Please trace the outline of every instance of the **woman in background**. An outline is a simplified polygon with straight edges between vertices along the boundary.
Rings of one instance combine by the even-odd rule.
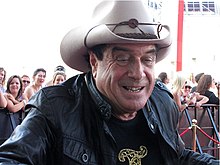
[[[1,121],[0,128],[0,144],[4,142],[11,134],[15,128],[15,127],[21,123],[22,119],[22,111],[24,108],[27,102],[27,100],[25,99],[21,100],[22,96],[22,81],[19,75],[13,75],[8,79],[7,84],[6,93],[5,91],[4,96],[7,102],[7,106],[3,109],[0,110],[0,123]]]
[[[54,84],[52,85],[57,85],[65,81],[66,80],[66,76],[65,72],[61,71],[58,71],[54,73],[52,83]]]
[[[0,67],[0,91],[4,93],[5,91],[4,85],[5,85],[6,74],[6,70],[2,67]]]
[[[181,112],[187,108],[188,106],[196,103],[196,107],[200,107],[200,106],[208,101],[208,98],[204,96],[199,94],[200,93],[195,92],[189,95],[188,96],[184,95],[184,90],[187,80],[186,82],[186,78],[180,75],[177,75],[176,79],[174,81],[172,91],[173,96],[176,103],[178,107],[180,112]]]
[[[33,84],[32,84],[27,87],[26,88],[24,92],[25,99],[26,97],[28,100],[37,92],[42,88],[44,81],[45,83],[46,74],[46,70],[42,68],[39,68],[35,70],[33,74]]]
[[[208,100],[207,104],[215,104],[219,105],[219,97],[218,97],[209,89],[215,86],[215,82],[211,75],[205,74],[199,79],[198,84],[196,90],[196,92],[198,92],[203,95],[209,98],[209,102]]]
[[[7,101],[5,97],[4,96],[3,92],[0,90],[0,109],[2,109],[6,107],[7,105]]]

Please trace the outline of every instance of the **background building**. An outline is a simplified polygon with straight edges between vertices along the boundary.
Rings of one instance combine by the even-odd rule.
[[[188,75],[192,73],[196,74],[200,72],[204,72],[208,73],[212,75],[220,82],[220,75],[216,72],[219,68],[220,60],[220,53],[219,44],[218,40],[220,39],[220,0],[181,0],[184,4],[183,26],[182,51],[182,72]],[[178,7],[180,1],[175,1],[169,0],[165,1],[159,0],[149,0],[145,3],[153,10],[155,17],[159,22],[164,22],[171,25],[172,34],[173,42],[173,46],[169,56],[165,61],[162,61],[163,65],[156,69],[157,72],[166,71],[171,72],[171,75],[175,74],[177,62],[177,41],[178,19]]]

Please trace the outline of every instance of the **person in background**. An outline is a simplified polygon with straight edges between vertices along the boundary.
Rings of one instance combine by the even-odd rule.
[[[39,68],[35,70],[33,74],[33,83],[26,88],[24,92],[25,99],[26,97],[28,100],[37,92],[42,88],[45,81],[46,75],[46,70],[42,68]]]
[[[219,93],[217,83],[213,77],[213,80],[212,85],[209,90],[213,92],[216,96],[217,97],[219,98],[219,94],[217,93]]]
[[[188,79],[188,82],[185,77],[180,74],[179,73],[176,77],[176,78],[173,83],[172,93],[175,101],[178,107],[180,112],[181,112],[186,109],[189,105],[191,105],[195,104],[198,109],[200,106],[208,101],[208,98],[195,92],[190,94],[191,84]]]
[[[7,102],[7,104],[5,108],[0,110],[0,123],[1,121],[0,128],[0,144],[2,144],[11,134],[15,128],[15,127],[21,123],[22,119],[22,112],[27,102],[27,100],[23,99],[21,101],[22,91],[22,81],[19,75],[13,75],[8,79],[7,84],[6,93],[5,91],[4,96]]]
[[[0,67],[0,91],[4,93],[5,91],[4,84],[5,86],[6,74],[6,70],[2,67]]]
[[[4,86],[5,84],[6,74],[6,70],[2,67],[0,67],[0,109],[2,109],[6,107],[7,106],[7,102],[4,96],[5,90]]]
[[[215,104],[219,105],[219,97],[217,97],[211,90],[210,92],[210,88],[214,86],[215,84],[215,82],[211,75],[207,74],[205,74],[199,79],[198,84],[196,89],[196,93],[197,92],[209,98],[209,102],[208,100],[207,104]]]
[[[180,112],[181,112],[187,108],[189,106],[187,105],[194,104],[196,102],[196,98],[194,97],[190,97],[187,99],[184,98],[184,94],[183,89],[185,88],[186,78],[180,74],[177,74],[177,75],[173,83],[172,90],[172,92],[173,98],[177,105]]]
[[[55,85],[57,85],[64,82],[66,80],[66,76],[65,72],[61,71],[56,71],[53,76],[52,84]]]
[[[192,93],[196,91],[196,87],[198,83],[198,82],[202,75],[204,75],[204,73],[202,72],[200,73],[198,73],[195,77],[195,81],[196,85],[192,87],[191,92]]]
[[[62,40],[60,49],[62,58],[66,64],[82,73],[70,78],[60,85],[43,88],[33,96],[26,107],[29,112],[25,119],[12,135],[0,148],[0,165],[4,164],[61,165],[71,164],[80,165],[117,165],[121,164],[166,165],[186,165],[205,164],[214,165],[220,163],[213,156],[206,154],[201,154],[185,148],[183,142],[179,136],[177,127],[179,116],[179,112],[171,94],[161,82],[155,82],[155,65],[169,54],[171,43],[169,26],[156,23],[144,2],[135,0],[121,1],[102,1],[95,9],[91,20],[94,24],[86,24],[73,29]]]
[[[219,81],[215,83],[217,90],[217,95],[219,99],[220,97],[220,82]]]
[[[4,96],[3,92],[0,90],[0,110],[6,107],[7,105],[7,101]]]
[[[158,79],[166,85],[170,82],[170,80],[166,72],[162,72],[158,75]]]
[[[189,77],[189,81],[191,81],[192,85],[192,86],[196,86],[194,85],[196,84],[195,77],[194,73],[190,73]]]
[[[61,65],[57,65],[59,66],[55,67],[53,76],[52,80],[48,81],[50,82],[47,82],[45,86],[51,86],[55,84],[53,84],[54,78],[57,72],[60,73],[61,72],[62,74],[62,71],[64,76],[65,74],[65,80],[66,78],[66,73],[64,72],[66,72],[65,68]]]
[[[183,88],[183,96],[188,97],[190,95],[192,87],[193,87],[193,84],[190,80],[186,79],[185,82],[185,84]]]
[[[22,87],[23,85],[22,92],[23,94],[24,92],[26,88],[26,87],[30,85],[30,77],[29,76],[24,74],[24,75],[21,76],[22,82]]]

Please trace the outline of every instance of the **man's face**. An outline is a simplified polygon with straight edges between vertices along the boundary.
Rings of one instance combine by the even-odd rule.
[[[30,78],[25,76],[23,77],[22,78],[23,88],[25,89],[30,83]]]
[[[156,59],[156,50],[155,45],[137,44],[111,44],[113,45],[108,45],[103,54],[103,60],[101,61],[97,59],[93,53],[90,53],[90,61],[92,68],[92,73],[94,77],[98,90],[109,100],[115,110],[119,111],[121,113],[131,113],[135,112],[140,109],[143,108],[153,89],[154,85],[154,67]]]

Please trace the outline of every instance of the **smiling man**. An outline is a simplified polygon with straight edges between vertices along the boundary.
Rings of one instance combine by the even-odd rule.
[[[154,22],[143,2],[131,0],[127,1],[104,1],[95,8],[92,18],[92,23],[77,27],[70,31],[63,39],[61,45],[61,55],[65,63],[71,67],[83,73],[70,78],[60,85],[43,88],[33,97],[26,106],[27,116],[22,123],[11,136],[0,148],[0,164],[66,165],[70,164],[79,165],[156,165],[184,165],[205,164],[210,165],[218,164],[218,160],[207,154],[200,154],[184,148],[184,145],[178,133],[177,128],[179,113],[171,94],[161,82],[155,82],[154,68],[156,63],[162,60],[168,55],[171,44],[169,26]]]
[[[105,50],[103,53],[103,59],[99,60],[94,53],[90,50],[90,61],[92,69],[92,73],[98,90],[109,100],[114,108],[113,112],[115,116],[123,120],[129,120],[135,117],[136,114],[139,109],[143,108],[153,89],[154,83],[154,65],[156,61],[156,49],[155,45],[137,44],[114,44],[105,46]]]

